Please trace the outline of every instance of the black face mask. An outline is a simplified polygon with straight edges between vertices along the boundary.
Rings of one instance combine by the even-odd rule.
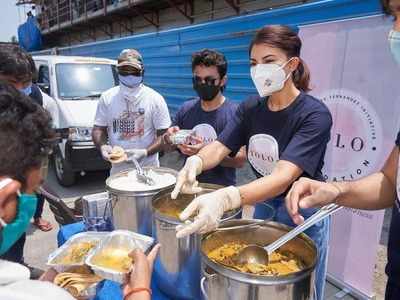
[[[205,83],[193,83],[193,87],[194,89],[197,93],[200,98],[201,99],[205,101],[209,101],[213,100],[220,90],[220,86],[216,85],[209,85]]]

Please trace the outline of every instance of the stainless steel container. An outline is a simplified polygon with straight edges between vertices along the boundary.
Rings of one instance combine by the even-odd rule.
[[[291,229],[288,226],[274,222],[270,222],[266,225],[254,228],[247,228],[222,232],[215,232],[204,236],[201,242],[201,249],[203,277],[201,281],[202,292],[205,299],[214,300],[265,300],[269,299],[273,300],[277,299],[282,300],[300,300],[313,299],[314,277],[314,273],[317,255],[317,250],[313,241],[303,233],[301,235],[284,245],[280,249],[290,251],[302,259],[305,266],[303,270],[295,273],[283,276],[268,276],[249,274],[240,272],[216,263],[208,258],[207,254],[212,250],[226,243],[237,241],[252,244],[266,245],[272,242]],[[237,220],[238,225],[244,222],[250,222],[247,220]]]
[[[140,249],[145,252],[150,249],[154,242],[154,239],[150,237],[132,232],[124,230],[115,230],[107,235],[101,242],[98,247],[87,256],[85,260],[86,265],[90,266],[95,274],[105,279],[111,280],[122,284],[127,277],[127,273],[119,272],[115,270],[100,266],[96,264],[96,258],[103,255],[109,251],[113,249],[117,249],[127,251],[125,252],[130,252],[135,249]]]
[[[51,253],[48,257],[47,265],[53,268],[59,272],[64,272],[68,269],[72,267],[83,266],[85,261],[86,257],[90,255],[101,242],[107,236],[108,232],[84,232],[73,235],[67,242],[65,242],[62,246]],[[93,242],[96,246],[92,249],[85,255],[82,256],[80,261],[73,264],[64,264],[60,261],[70,253],[72,247],[77,244],[84,242]]]
[[[106,187],[110,194],[113,213],[113,224],[116,229],[121,229],[130,230],[142,234],[151,236],[152,230],[152,213],[151,202],[154,195],[158,193],[163,189],[172,187],[173,185],[148,191],[134,191],[136,192],[120,190],[111,187],[110,184],[115,178],[122,176],[127,176],[127,173],[133,170],[127,170],[109,177],[106,181]],[[171,174],[177,177],[177,171],[168,168],[154,167],[145,167],[144,170],[152,170],[157,173],[162,174]]]
[[[158,202],[168,198],[170,199],[170,194],[173,189],[167,189],[154,196],[153,205],[153,236],[162,246],[154,266],[153,276],[155,276],[157,284],[162,291],[173,299],[200,299],[201,295],[200,289],[201,267],[200,247],[201,235],[194,234],[177,240],[176,235],[175,227],[181,223],[178,219],[167,216],[158,212],[156,208]],[[211,192],[223,187],[222,186],[209,184],[199,184],[205,189],[202,194]],[[192,195],[180,195],[176,201],[182,201],[187,204],[196,196]],[[232,219],[240,213],[240,210],[235,210],[225,215],[224,220]]]

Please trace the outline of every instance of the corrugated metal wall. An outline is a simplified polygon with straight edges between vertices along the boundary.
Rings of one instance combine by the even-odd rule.
[[[256,30],[267,24],[279,24],[302,25],[323,22],[333,20],[376,14],[380,12],[379,0],[326,0],[303,5],[262,12],[255,14],[231,18],[167,31],[140,35],[119,39],[59,49],[61,55],[75,55],[116,58],[121,50],[127,48],[136,48],[142,53],[146,67],[145,82],[160,93],[166,98],[172,113],[187,99],[194,96],[191,83],[191,74],[190,59],[193,52],[205,48],[217,49],[225,54],[228,60],[228,85],[225,95],[235,101],[242,101],[251,94],[256,93],[249,75],[248,46]]]

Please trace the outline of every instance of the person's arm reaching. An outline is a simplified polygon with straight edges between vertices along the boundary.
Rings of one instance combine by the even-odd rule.
[[[147,150],[147,155],[151,155],[159,152],[164,150],[164,135],[167,131],[169,129],[159,129],[161,130],[157,130],[157,137],[153,144],[148,147]]]
[[[228,156],[223,159],[220,165],[224,167],[237,168],[241,168],[243,167],[245,163],[247,158],[246,155],[246,149],[244,145],[234,157]]]
[[[238,187],[232,186],[218,190],[214,192],[196,197],[185,209],[180,216],[181,220],[185,221],[190,218],[193,214],[198,213],[193,222],[188,222],[184,225],[177,226],[177,237],[180,238],[196,232],[203,233],[213,230],[217,227],[224,212],[230,210],[235,209],[241,206],[255,203],[281,194],[286,190],[288,186],[300,176],[303,171],[298,167],[292,163],[287,161],[279,161],[271,175],[260,178],[248,184]]]
[[[93,129],[92,130],[92,139],[96,147],[100,150],[101,146],[106,145],[108,140],[108,138],[107,127],[94,125]]]
[[[215,141],[201,149],[198,155],[202,160],[203,164],[202,167],[202,171],[208,170],[212,169],[220,164],[231,152],[231,150],[219,141]]]
[[[273,171],[270,175],[262,177],[247,184],[242,186],[238,187],[240,192],[242,205],[252,205],[258,202],[266,199],[270,199],[276,196],[283,194],[288,188],[303,172],[299,167],[291,162],[287,161],[281,160],[276,165]]]
[[[130,257],[132,257],[134,262],[133,269],[130,275],[128,283],[124,286],[123,290],[124,300],[151,300],[151,281],[153,266],[155,260],[159,250],[161,244],[156,244],[147,256],[140,250],[136,250],[129,254]]]
[[[97,148],[101,153],[103,158],[108,161],[109,160],[109,156],[112,151],[112,147],[107,144],[108,140],[107,124],[108,120],[108,110],[105,101],[104,95],[102,95],[98,103],[94,122],[94,126],[92,130],[92,139],[94,143]]]
[[[286,205],[289,213],[295,223],[299,224],[304,221],[303,217],[299,214],[299,208],[307,208],[317,206],[322,206],[331,203],[336,203],[343,206],[359,209],[372,210],[383,209],[392,206],[396,196],[396,176],[399,152],[399,148],[395,147],[392,151],[384,166],[381,171],[356,181],[348,182],[336,182],[328,183],[311,180],[306,178],[302,178],[295,182],[292,187],[286,198]]]
[[[176,199],[181,191],[186,194],[191,194],[200,192],[202,190],[197,185],[196,176],[200,174],[203,171],[211,169],[217,166],[225,157],[229,155],[231,151],[224,145],[220,141],[216,141],[202,148],[198,154],[192,156],[187,159],[185,164],[178,174],[177,181],[174,189],[171,195],[171,199]]]
[[[92,130],[92,139],[95,145],[100,152],[101,152],[103,159],[108,160],[109,160],[109,156],[112,151],[112,147],[111,146],[107,144],[108,138],[107,127],[100,126],[94,125],[93,129]]]

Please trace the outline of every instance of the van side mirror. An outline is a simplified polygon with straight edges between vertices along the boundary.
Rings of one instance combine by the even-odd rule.
[[[37,83],[37,86],[45,93],[49,95],[50,95],[50,85],[46,83]]]

